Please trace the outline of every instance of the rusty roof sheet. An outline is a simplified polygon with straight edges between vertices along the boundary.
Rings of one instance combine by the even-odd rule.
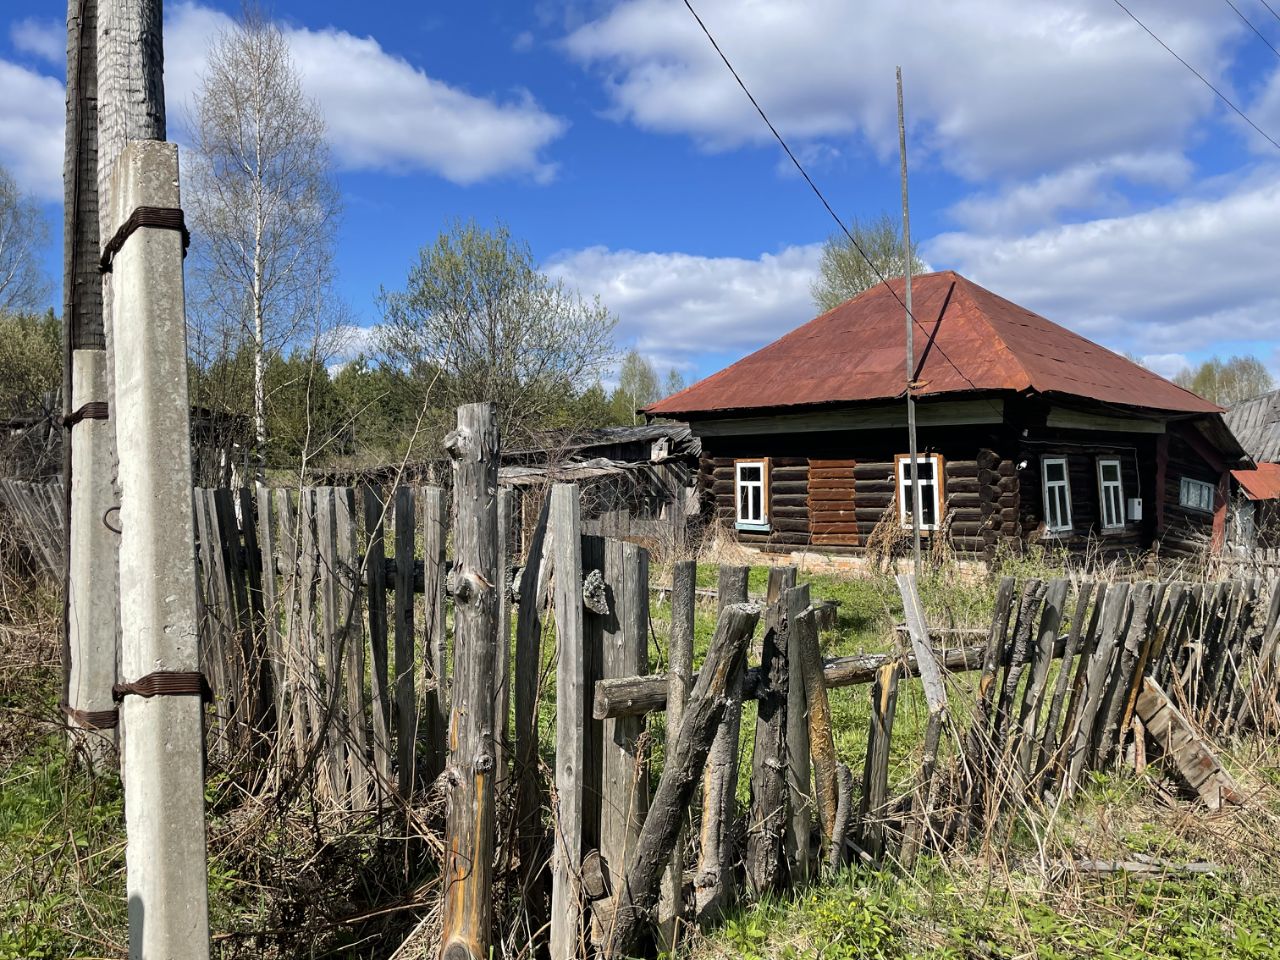
[[[1232,470],[1232,476],[1240,485],[1248,500],[1273,500],[1280,499],[1280,463],[1268,462],[1259,462],[1254,470]]]
[[[1177,413],[1219,413],[1219,407],[1095,343],[976,284],[951,270],[916,277],[912,282],[918,397],[974,392],[1005,391],[1064,394],[1112,404]],[[891,399],[903,395],[905,346],[904,311],[894,295],[902,296],[904,281],[900,277],[868,290],[717,373],[647,408],[648,413],[668,416]]]

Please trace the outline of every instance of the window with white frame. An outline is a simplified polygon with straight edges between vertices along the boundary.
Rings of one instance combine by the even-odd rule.
[[[916,456],[916,484],[913,490],[910,455],[897,457],[897,475],[898,501],[901,525],[905,529],[911,529],[913,524],[914,494],[918,489],[921,508],[921,530],[926,532],[938,530],[942,514],[941,457],[934,455]]]
[[[737,526],[741,528],[767,528],[768,521],[767,510],[767,460],[742,460],[735,463],[735,490]]]
[[[1213,484],[1182,476],[1180,484],[1179,505],[1188,509],[1209,513],[1214,511],[1216,488]]]
[[[1042,486],[1045,528],[1046,532],[1055,534],[1070,533],[1073,527],[1069,478],[1067,459],[1062,457],[1044,457],[1042,461]]]
[[[1119,459],[1099,458],[1097,462],[1101,526],[1103,530],[1114,530],[1123,529],[1125,522],[1125,509],[1123,485],[1121,474],[1121,464]]]

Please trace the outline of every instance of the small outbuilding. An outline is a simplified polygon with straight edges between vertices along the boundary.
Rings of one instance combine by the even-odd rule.
[[[945,539],[960,553],[991,558],[1002,544],[1051,543],[1075,552],[1197,554],[1224,543],[1233,470],[1253,466],[1216,405],[1105,348],[948,270],[913,280],[914,354],[912,385],[918,427],[917,480],[912,484],[907,432],[904,285],[900,278],[870,289],[706,379],[647,408],[649,416],[684,419],[701,442],[700,478],[706,511],[734,531],[739,542],[767,551],[857,554],[911,530],[912,497],[920,497],[925,536]]]
[[[1239,545],[1246,548],[1257,546],[1280,547],[1280,390],[1272,392],[1234,404],[1225,414],[1225,420],[1237,439],[1256,464],[1256,469],[1235,470],[1232,475],[1239,488],[1233,532]]]

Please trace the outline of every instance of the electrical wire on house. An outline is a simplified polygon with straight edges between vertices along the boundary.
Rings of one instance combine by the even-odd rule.
[[[1235,13],[1239,19],[1247,25],[1263,44],[1264,44],[1280,59],[1280,52],[1253,23],[1249,20],[1232,0],[1223,0]]]
[[[884,276],[843,222],[754,97],[689,0],[682,1],[772,134],[815,195],[857,252],[910,318],[915,325],[925,332],[927,343],[925,353],[931,348],[935,349],[974,390],[979,388],[946,353],[924,326],[906,306],[905,302],[889,284]]]
[[[1166,51],[1191,72],[1220,99],[1260,135],[1280,151],[1280,142],[1264,131],[1231,100],[1193,66],[1179,55],[1162,40],[1120,0],[1113,0],[1134,22]]]

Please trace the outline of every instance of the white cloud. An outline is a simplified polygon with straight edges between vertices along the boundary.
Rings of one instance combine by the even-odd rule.
[[[1117,181],[1172,187],[1185,186],[1192,174],[1191,163],[1178,153],[1163,152],[1142,154],[1122,154],[1101,160],[1083,162],[1027,181],[1015,183],[994,191],[975,194],[954,204],[948,212],[967,229],[992,233],[1002,233],[1047,225],[1064,213],[1112,213],[1126,210],[1128,201],[1115,185]]]
[[[1280,246],[1280,168],[1269,167],[1231,184],[1219,184],[1216,194],[1188,198],[1129,215],[1049,227],[1014,238],[971,232],[943,233],[926,244],[925,251],[934,264],[954,268],[995,291],[1108,345],[1171,358],[1171,347],[1182,354],[1207,349],[1230,352],[1232,344],[1275,343],[1280,337],[1280,293],[1275,284],[1275,252]]]
[[[1184,146],[1197,119],[1216,106],[1212,94],[1115,7],[1105,3],[931,0],[905,4],[889,0],[853,4],[843,0],[703,0],[698,10],[766,111],[786,135],[798,140],[864,138],[884,157],[897,151],[894,65],[903,66],[907,112],[917,156],[969,177],[1026,175],[1113,154],[1171,150]],[[648,130],[690,135],[712,150],[768,141],[770,135],[683,5],[665,0],[628,0],[569,34],[564,44],[571,57],[602,72],[615,115]],[[1176,0],[1144,12],[1154,30],[1210,78],[1219,80],[1229,42],[1241,32],[1238,22],[1191,0]]]
[[[24,192],[29,192],[44,200],[59,200],[62,196],[62,166],[64,139],[64,83],[5,60],[0,60],[0,150],[0,164],[7,169]]]
[[[776,254],[763,254],[755,259],[698,256],[676,252],[641,252],[593,247],[555,257],[546,270],[587,295],[597,294],[620,319],[619,340],[633,343],[663,371],[673,366],[689,370],[692,359],[712,354],[742,355],[763,345],[816,315],[809,289],[822,253],[820,244],[789,247]]]
[[[1161,353],[1159,354],[1146,354],[1140,357],[1141,364],[1148,369],[1167,378],[1171,378],[1190,367],[1191,363],[1187,356],[1181,353]]]
[[[501,176],[522,174],[543,182],[554,175],[555,166],[542,157],[542,151],[565,131],[566,122],[546,112],[527,91],[516,91],[504,99],[478,96],[434,78],[404,59],[384,50],[378,40],[332,29],[283,28],[307,92],[321,106],[336,161],[344,168],[393,172],[429,171],[461,185]],[[227,15],[193,3],[180,3],[166,24],[166,93],[173,119],[195,99],[209,41],[233,25]]]
[[[65,24],[55,20],[46,21],[33,18],[27,18],[10,25],[10,37],[15,49],[32,55],[56,65],[63,65],[66,57],[67,31]]]

